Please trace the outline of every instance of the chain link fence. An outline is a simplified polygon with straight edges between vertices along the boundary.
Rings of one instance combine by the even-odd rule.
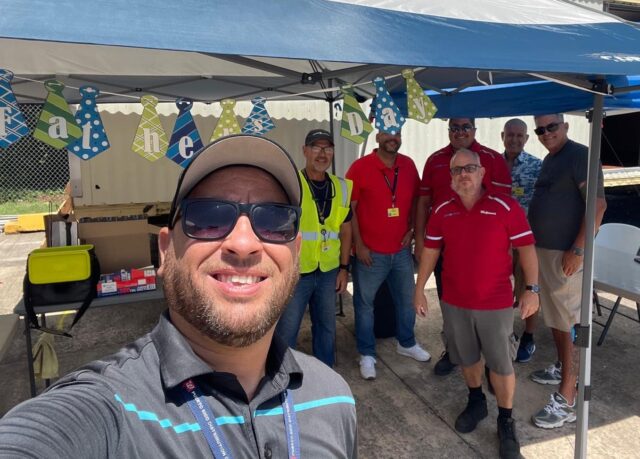
[[[66,149],[58,150],[33,138],[31,134],[35,127],[43,104],[21,104],[20,106],[31,133],[5,149],[0,148],[0,205],[14,201],[34,201],[38,200],[44,202],[54,201],[59,203],[65,187],[69,180],[68,154]]]

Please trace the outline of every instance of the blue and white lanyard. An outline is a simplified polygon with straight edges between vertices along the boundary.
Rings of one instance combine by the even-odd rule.
[[[206,400],[202,397],[202,393],[196,383],[191,378],[182,383],[182,387],[185,398],[208,443],[213,455],[217,459],[230,459],[233,457],[224,434],[217,424],[215,416]],[[289,459],[300,459],[300,448],[299,429],[291,392],[287,390],[282,395],[282,406]]]

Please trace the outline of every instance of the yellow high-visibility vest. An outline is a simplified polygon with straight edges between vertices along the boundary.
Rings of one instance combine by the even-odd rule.
[[[335,191],[335,195],[331,202],[331,208],[329,216],[325,219],[324,224],[320,223],[317,209],[310,186],[303,173],[299,171],[300,178],[302,185],[302,212],[300,226],[302,241],[300,259],[300,269],[301,273],[313,272],[319,267],[322,272],[326,272],[338,267],[340,263],[340,243],[339,234],[340,228],[350,209],[350,203],[353,184],[351,180],[337,177],[331,174],[327,174]]]

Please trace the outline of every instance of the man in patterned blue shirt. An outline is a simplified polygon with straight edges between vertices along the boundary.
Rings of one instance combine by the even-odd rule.
[[[524,151],[524,147],[529,137],[526,123],[520,119],[514,118],[506,122],[501,137],[505,147],[504,156],[512,178],[512,196],[520,203],[526,214],[534,192],[534,186],[541,170],[542,161],[536,157]],[[529,361],[536,349],[535,343],[533,339],[537,315],[537,313],[526,318],[526,323],[517,354],[516,361],[524,363]],[[515,280],[514,291],[516,304],[525,288],[522,271],[517,260],[517,252],[514,250],[514,276]]]

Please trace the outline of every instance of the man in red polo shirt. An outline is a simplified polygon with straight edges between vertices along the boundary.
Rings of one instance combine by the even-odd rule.
[[[478,143],[475,139],[476,128],[474,118],[451,118],[449,122],[449,136],[450,144],[430,155],[424,167],[416,213],[415,236],[415,256],[419,261],[424,243],[424,232],[432,209],[451,196],[451,176],[449,170],[450,162],[455,152],[462,148],[468,149],[478,154],[482,165],[485,171],[483,182],[485,189],[499,191],[510,196],[512,182],[510,173],[502,156],[497,152]],[[439,360],[434,367],[435,374],[441,376],[448,375],[456,367],[450,361],[445,341],[445,350]],[[439,261],[435,269],[435,274],[438,297],[442,298],[442,284],[440,276],[442,261]]]
[[[510,279],[512,268],[511,247],[517,248],[527,287],[520,299],[521,315],[523,319],[536,312],[539,305],[538,268],[533,235],[523,210],[512,197],[483,188],[484,168],[477,153],[462,148],[451,158],[450,169],[454,193],[451,198],[434,207],[428,226],[417,279],[414,303],[417,315],[426,316],[427,304],[424,287],[435,267],[441,251],[445,252],[442,275],[443,289],[441,304],[445,324],[444,329],[452,361],[460,366],[469,391],[466,409],[456,418],[455,427],[459,432],[466,433],[473,431],[479,421],[487,416],[487,402],[482,390],[483,367],[482,356],[490,370],[490,378],[495,391],[499,414],[497,423],[501,458],[519,457],[519,445],[515,432],[515,423],[511,415],[516,382],[512,360],[515,355],[513,328],[513,291]]]
[[[410,247],[413,236],[413,225],[419,182],[418,172],[412,159],[397,152],[401,144],[401,136],[399,132],[395,134],[380,132],[375,136],[379,146],[371,153],[355,161],[347,172],[346,177],[353,181],[352,202],[352,229],[356,255],[354,266],[354,304],[357,347],[360,354],[360,371],[363,378],[369,380],[376,378],[375,366],[376,358],[374,327],[374,300],[376,293],[383,282],[388,281],[395,308],[397,353],[422,361],[428,361],[432,357],[416,341],[414,333],[415,313],[413,306],[414,285],[414,267]]]

